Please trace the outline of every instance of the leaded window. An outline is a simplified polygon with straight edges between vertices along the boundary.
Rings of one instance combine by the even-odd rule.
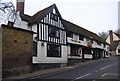
[[[49,27],[49,36],[55,38],[59,38],[59,30],[58,29],[53,27]]]
[[[47,57],[61,57],[61,46],[60,45],[48,44],[47,51]]]

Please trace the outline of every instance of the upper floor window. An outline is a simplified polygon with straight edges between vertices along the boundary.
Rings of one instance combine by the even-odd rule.
[[[52,17],[50,18],[56,21],[58,21],[58,16],[55,14],[53,13],[52,12],[50,17]]]
[[[67,36],[73,38],[73,33],[71,32],[67,32]]]
[[[59,38],[59,30],[53,27],[49,27],[49,35],[50,37]]]
[[[120,53],[120,49],[118,49],[118,53]]]
[[[93,40],[89,40],[91,41],[91,44],[93,44]]]
[[[101,45],[101,43],[97,41],[97,44],[100,45]]]
[[[79,36],[79,40],[84,40],[84,36],[80,35]]]
[[[105,43],[104,45],[104,49],[106,47]]]
[[[79,40],[79,35],[76,33],[74,33],[73,36],[74,39]]]

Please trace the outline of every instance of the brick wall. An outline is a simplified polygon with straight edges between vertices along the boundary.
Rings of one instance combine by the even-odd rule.
[[[2,36],[1,25],[0,26],[0,80],[2,77]]]
[[[3,77],[5,77],[17,75],[25,73],[31,72],[32,66],[32,54],[33,42],[32,37],[33,39],[32,34],[32,32],[17,28],[13,27],[9,27],[5,25],[3,25],[2,28],[2,68],[3,68],[2,70],[3,74],[2,72]]]

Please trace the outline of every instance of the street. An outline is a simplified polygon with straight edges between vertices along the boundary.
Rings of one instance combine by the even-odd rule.
[[[69,80],[72,81],[76,81],[82,79],[80,80],[84,79],[88,79],[86,80],[91,79],[92,81],[96,81],[100,79],[109,79],[109,80],[112,79],[111,81],[113,81],[117,79],[117,81],[118,81],[119,78],[120,80],[120,70],[118,68],[120,67],[118,66],[120,63],[120,57],[113,57],[109,58],[93,63],[78,67],[71,66],[65,67],[68,68],[72,68],[61,72],[60,72],[52,74],[45,75],[36,77],[34,78],[30,78],[33,79],[43,79],[41,80],[46,79],[67,79],[67,81]]]

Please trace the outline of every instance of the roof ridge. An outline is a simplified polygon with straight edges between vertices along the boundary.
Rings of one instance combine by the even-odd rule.
[[[37,13],[50,8],[56,4],[53,4],[45,8],[43,8],[43,9],[36,12],[33,16],[37,14]]]
[[[78,26],[76,27],[81,28],[85,30],[98,36],[97,34],[93,32],[82,27],[77,25],[76,24],[64,19],[62,19],[72,24]]]
[[[62,20],[68,25],[66,25],[68,30],[82,35],[86,37],[89,37],[90,38],[90,37],[93,37],[93,39],[99,41],[100,42],[106,43],[107,42],[95,33],[94,33],[82,27],[79,26],[71,22],[64,19]],[[72,28],[73,27],[79,28],[75,30],[75,28]],[[72,25],[74,25],[72,26]],[[79,30],[81,30],[79,31]],[[69,26],[68,26],[69,25]],[[87,35],[86,35],[87,34]]]
[[[51,8],[55,6],[55,4],[53,4],[39,11],[32,16],[32,19],[31,24],[36,23],[34,22],[38,22],[36,21],[41,18],[44,14],[45,13]],[[38,16],[39,16],[39,17],[38,18]]]

